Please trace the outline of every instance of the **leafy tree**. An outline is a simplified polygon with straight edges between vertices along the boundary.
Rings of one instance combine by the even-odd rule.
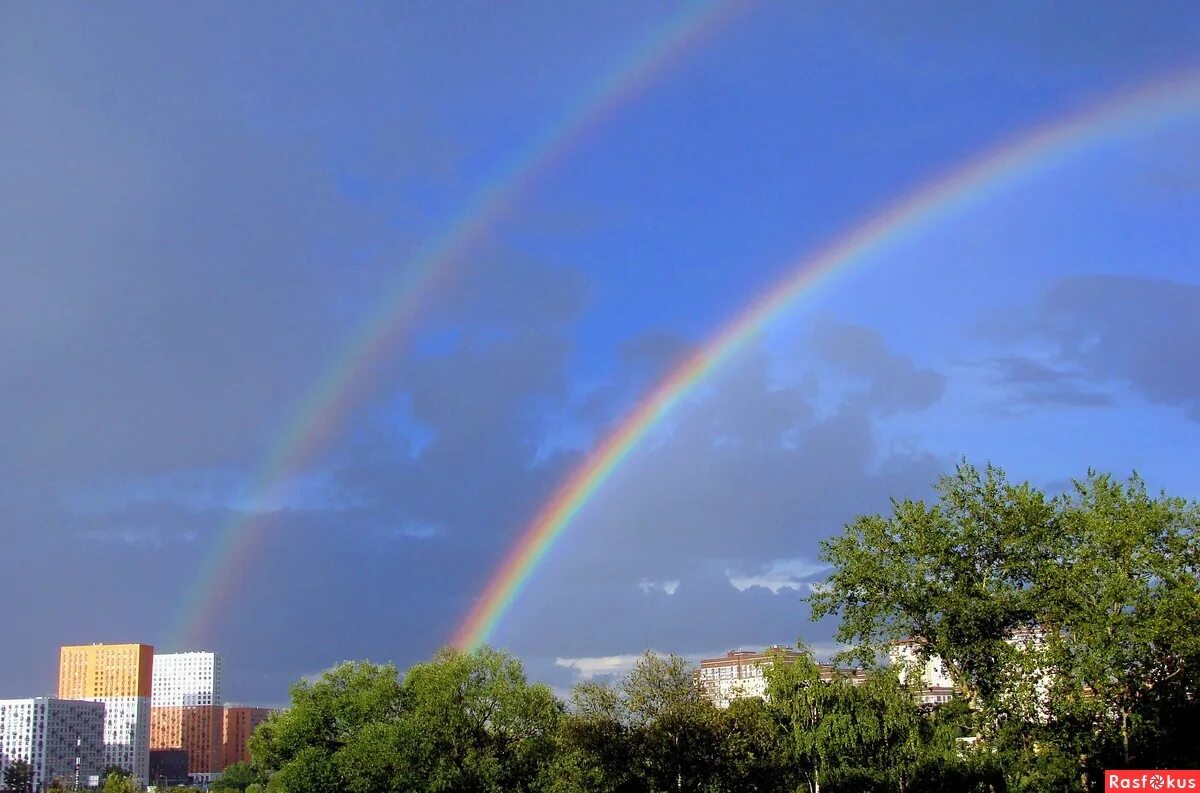
[[[1058,524],[1062,539],[1059,563],[1047,566],[1039,588],[1038,619],[1046,628],[1039,650],[1040,666],[1047,670],[1045,719],[1048,735],[1078,752],[1090,777],[1097,780],[1103,767],[1194,766],[1200,759],[1196,741],[1174,742],[1181,719],[1198,715],[1195,697],[1200,679],[1200,632],[1195,631],[1200,607],[1200,510],[1179,498],[1149,496],[1141,479],[1135,476],[1123,484],[1106,475],[1091,472],[1075,485],[1074,494],[1061,500]]]
[[[563,708],[546,685],[529,685],[520,662],[508,654],[484,647],[469,654],[450,649],[440,651],[431,663],[415,665],[405,677],[403,690],[408,709],[399,727],[408,748],[407,768],[430,790],[472,790],[521,791],[544,787],[556,748],[555,737]]]
[[[107,780],[110,775],[115,774],[119,776],[127,776],[131,774],[131,771],[119,765],[114,764],[110,764],[105,766],[99,778]]]
[[[252,762],[259,779],[266,779],[269,793],[376,793],[380,791],[503,790],[536,790],[544,786],[555,754],[555,735],[562,707],[545,685],[529,685],[519,662],[513,656],[484,648],[469,654],[445,649],[430,663],[415,665],[400,682],[395,667],[348,663],[325,674],[318,683],[298,683],[292,690],[293,707],[264,721],[251,739]]]
[[[33,769],[26,760],[17,760],[5,766],[3,776],[4,789],[12,793],[32,793],[33,787]]]
[[[257,781],[257,775],[249,763],[234,763],[226,768],[219,779],[211,783],[209,789],[215,793],[243,793],[249,786]]]
[[[369,725],[398,719],[402,711],[400,686],[395,666],[380,666],[364,662],[348,662],[327,672],[316,682],[300,681],[291,688],[291,708],[273,714],[256,729],[250,740],[251,765],[258,778],[268,779],[276,789],[289,792],[323,789],[327,777],[332,777],[330,790],[341,785],[333,765],[333,754],[358,739],[359,733]]]
[[[1095,789],[1103,767],[1191,766],[1200,761],[1195,743],[1176,728],[1200,715],[1200,637],[1195,630],[1195,614],[1200,613],[1200,508],[1179,498],[1149,495],[1137,475],[1124,483],[1091,471],[1067,494],[1052,498],[1027,483],[1013,484],[998,468],[977,469],[965,463],[938,484],[938,502],[894,501],[890,515],[861,516],[823,546],[821,556],[835,571],[811,599],[814,619],[840,614],[839,639],[853,645],[853,655],[866,663],[877,661],[893,640],[912,639],[925,659],[937,654],[966,697],[976,730],[1005,768],[1012,790]]]
[[[833,567],[832,576],[810,598],[814,620],[839,612],[841,619],[836,638],[855,647],[852,658],[873,665],[893,641],[914,641],[923,660],[938,655],[955,683],[974,706],[993,699],[1012,649],[1006,640],[1017,630],[1031,626],[1036,620],[1032,593],[1037,574],[1057,556],[1061,543],[1054,503],[1031,485],[1009,485],[1002,471],[989,465],[983,473],[964,463],[938,483],[939,502],[931,506],[916,500],[893,501],[891,515],[860,516],[839,536],[822,543],[821,559]]]
[[[614,686],[592,682],[582,683],[572,690],[572,709],[560,730],[561,754],[555,770],[555,791],[709,791],[758,789],[746,780],[761,778],[770,762],[754,754],[763,746],[754,730],[764,724],[752,714],[738,710],[739,718],[728,718],[698,693],[692,667],[679,656],[659,656],[647,651],[624,679]]]
[[[561,793],[572,791],[590,791],[594,793],[623,793],[642,789],[633,767],[636,751],[633,744],[624,701],[619,691],[606,683],[586,681],[572,687],[570,712],[561,720],[558,737],[559,752],[553,772],[552,790]]]
[[[753,793],[795,791],[801,781],[800,774],[790,761],[781,722],[765,701],[756,697],[735,699],[721,714],[721,740],[720,789]]]
[[[103,793],[139,793],[140,789],[132,775],[127,774],[114,771],[109,771],[105,777],[105,781],[103,787]]]

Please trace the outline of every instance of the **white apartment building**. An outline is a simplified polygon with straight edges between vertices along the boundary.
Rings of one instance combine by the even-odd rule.
[[[223,706],[223,664],[220,655],[215,652],[197,651],[154,655],[151,693],[152,707]]]
[[[44,790],[52,780],[61,779],[70,787],[91,787],[97,785],[104,766],[104,733],[106,712],[104,703],[43,697],[36,698],[0,700],[0,774],[12,763],[23,760],[31,766],[34,791]]]
[[[188,754],[188,772],[192,783],[207,783],[213,781],[223,769],[223,666],[221,656],[214,652],[197,651],[154,655],[151,694],[151,728],[150,745],[152,749],[184,749]]]

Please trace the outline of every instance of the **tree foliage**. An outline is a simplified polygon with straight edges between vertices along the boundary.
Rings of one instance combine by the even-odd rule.
[[[33,793],[33,769],[26,760],[17,760],[4,767],[3,778],[4,790],[13,793]]]
[[[299,682],[292,690],[292,707],[264,721],[251,739],[252,766],[269,791],[284,793],[377,793],[381,791],[536,790],[554,756],[554,738],[562,707],[547,687],[527,683],[520,663],[507,654],[484,648],[468,654],[444,649],[431,662],[414,666],[401,681],[394,667],[350,662],[328,672],[316,683]]]
[[[1000,469],[990,466],[981,471],[965,463],[938,484],[938,502],[894,501],[890,515],[861,516],[823,546],[822,557],[834,570],[827,583],[811,597],[814,620],[837,613],[841,619],[837,638],[854,646],[851,655],[869,664],[885,654],[891,641],[914,641],[923,659],[938,655],[971,706],[978,734],[1005,753],[1015,789],[1097,788],[1104,767],[1194,767],[1200,760],[1195,742],[1181,736],[1177,726],[1199,716],[1200,633],[1196,630],[1200,604],[1200,509],[1180,498],[1150,495],[1136,474],[1124,483],[1090,470],[1067,494],[1051,497],[1028,483],[1011,483]]]

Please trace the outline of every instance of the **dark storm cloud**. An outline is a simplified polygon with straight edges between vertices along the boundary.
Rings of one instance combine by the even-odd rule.
[[[1005,388],[1005,404],[1032,407],[1054,405],[1073,407],[1111,407],[1116,404],[1112,395],[1091,385],[1085,373],[1056,367],[1033,359],[1014,356],[1001,356],[985,362],[996,383]]]
[[[1109,403],[1104,386],[1122,382],[1149,401],[1181,409],[1190,419],[1200,420],[1200,287],[1192,284],[1127,276],[1096,275],[1067,278],[1055,282],[1034,306],[993,326],[988,333],[994,340],[1018,344],[1032,341],[1049,349],[1050,365],[1022,357],[1002,357],[996,360],[1006,382],[1015,386],[1021,397],[1031,402],[1055,402],[1079,406],[1101,406]]]
[[[1132,277],[1095,276],[1066,279],[1054,285],[1041,303],[1033,331],[1058,345],[1062,358],[1075,363],[1097,377],[1124,381],[1153,402],[1182,408],[1193,420],[1200,420],[1200,302],[1200,286]]]
[[[0,198],[0,380],[8,420],[0,424],[0,443],[25,469],[94,471],[141,470],[221,464],[236,460],[271,427],[311,376],[312,362],[326,357],[340,323],[331,304],[326,261],[317,250],[321,237],[357,234],[360,221],[350,221],[324,177],[305,160],[232,128],[193,127],[187,114],[165,115],[150,125],[80,104],[69,94],[17,79],[3,92],[9,120],[0,130],[0,150],[7,152],[6,187]]]

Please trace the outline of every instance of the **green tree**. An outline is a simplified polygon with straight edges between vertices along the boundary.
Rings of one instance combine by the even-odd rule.
[[[728,762],[727,739],[736,734],[746,751],[754,742],[748,734],[752,721],[748,718],[736,725],[742,729],[737,734],[714,706],[697,691],[693,668],[679,656],[661,656],[648,652],[637,661],[628,675],[615,686],[592,682],[577,685],[572,692],[572,708],[560,732],[562,754],[556,769],[556,789],[566,791],[707,791],[755,789],[731,777],[733,766]],[[740,770],[749,772],[756,765],[744,754]]]
[[[33,769],[26,760],[17,760],[5,766],[3,776],[4,790],[13,793],[32,793],[33,787]]]
[[[526,791],[539,789],[547,785],[556,747],[555,739],[563,708],[546,685],[529,685],[520,662],[511,655],[484,647],[468,654],[451,649],[441,650],[430,663],[415,665],[404,678],[403,690],[408,709],[399,727],[407,748],[408,785],[420,783],[430,790]]]
[[[840,613],[837,639],[854,647],[853,658],[868,665],[876,663],[893,641],[915,642],[923,659],[938,655],[955,683],[974,706],[992,700],[1013,651],[1007,640],[1014,632],[1036,623],[1033,593],[1036,578],[1047,562],[1058,557],[1062,543],[1054,502],[1028,484],[1010,485],[1000,469],[988,466],[983,473],[965,463],[938,483],[939,502],[931,506],[912,500],[893,501],[891,515],[860,516],[839,536],[822,543],[821,559],[834,569],[830,577],[810,598],[813,620]]]
[[[139,793],[140,789],[132,775],[122,773],[115,771],[109,771],[105,777],[105,781],[103,787],[103,793]]]
[[[635,774],[634,761],[636,754],[621,693],[612,686],[602,682],[585,681],[571,688],[570,710],[561,721],[557,739],[559,750],[552,776],[554,780],[552,788],[557,793],[588,791],[592,793],[625,793],[644,789]]]
[[[291,689],[291,707],[273,714],[256,729],[250,740],[251,764],[257,779],[268,779],[273,787],[286,793],[327,790],[340,792],[342,782],[335,769],[334,754],[348,745],[353,745],[369,725],[398,721],[403,711],[401,690],[395,666],[380,666],[365,662],[347,662],[327,672],[317,682],[299,681]]]
[[[1199,760],[1194,741],[1180,737],[1177,725],[1196,718],[1200,673],[1200,639],[1194,627],[1200,608],[1200,511],[1195,504],[1163,494],[1151,496],[1137,476],[1124,483],[1091,471],[1067,494],[1052,498],[1027,483],[1013,484],[998,468],[977,469],[965,463],[938,484],[938,502],[894,501],[890,515],[861,516],[822,546],[821,558],[834,568],[829,580],[811,597],[813,619],[839,614],[838,639],[853,645],[853,655],[868,664],[879,660],[892,640],[913,640],[925,658],[938,655],[965,696],[977,731],[1006,766],[1012,790],[1096,789],[1101,767],[1194,765]]]
[[[378,793],[384,791],[535,790],[545,786],[555,752],[555,735],[562,708],[546,686],[528,684],[519,662],[510,655],[484,648],[471,653],[443,650],[430,663],[415,665],[401,682],[394,667],[365,663],[345,664],[327,673],[317,683],[298,683],[292,690],[292,708],[272,716],[257,729],[251,740],[252,761],[259,780],[266,780],[269,793]]]
[[[220,778],[210,784],[210,790],[216,793],[243,793],[249,786],[257,781],[257,775],[249,763],[233,763],[225,769]]]
[[[1103,767],[1194,767],[1200,760],[1196,740],[1177,741],[1179,723],[1195,723],[1200,677],[1200,633],[1195,629],[1200,608],[1200,510],[1181,499],[1149,495],[1142,480],[1136,475],[1123,484],[1106,475],[1093,472],[1075,484],[1074,493],[1062,499],[1058,524],[1062,539],[1059,563],[1047,566],[1037,591],[1039,623],[1047,627],[1037,649],[1046,684],[1045,721],[1050,735],[1077,751],[1090,778],[1097,780]]]
[[[790,760],[782,724],[768,704],[759,697],[735,699],[720,715],[720,738],[721,756],[719,789],[729,791],[744,791],[748,793],[782,793],[796,790],[802,779]]]

